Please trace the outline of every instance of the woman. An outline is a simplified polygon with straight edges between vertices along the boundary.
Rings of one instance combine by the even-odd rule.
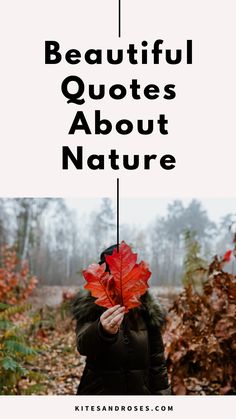
[[[154,302],[149,293],[144,294],[141,298],[141,306],[130,310],[127,314],[124,313],[125,309],[119,305],[106,309],[93,303],[96,299],[86,292],[78,294],[73,303],[72,309],[76,324],[77,348],[80,354],[87,356],[86,365],[77,391],[77,395],[160,395],[171,394],[167,374],[161,330],[164,322],[163,314],[158,306]],[[101,255],[100,265],[105,262],[105,255],[111,255],[116,245],[105,250]]]

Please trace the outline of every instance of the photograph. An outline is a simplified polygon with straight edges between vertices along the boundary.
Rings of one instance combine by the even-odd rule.
[[[156,416],[160,419],[195,419],[212,416],[216,419],[233,416],[236,391],[236,235],[235,150],[235,0],[162,1],[112,0],[39,0],[12,0],[1,4],[1,59],[0,222],[0,396],[1,414],[8,419],[40,419],[55,416],[59,419],[104,419],[112,415],[112,419],[144,419]]]
[[[0,198],[0,205],[0,380],[0,395],[7,395],[231,395],[236,394],[235,368],[236,362],[236,199],[209,199],[125,198],[120,200],[119,242],[117,242],[117,203],[112,198]]]

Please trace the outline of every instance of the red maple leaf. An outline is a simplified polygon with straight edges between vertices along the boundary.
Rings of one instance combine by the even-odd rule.
[[[151,274],[146,263],[142,261],[137,265],[137,254],[134,254],[129,246],[124,242],[122,242],[119,247],[119,252],[116,248],[111,256],[105,256],[106,262],[108,264],[110,272],[105,272],[105,264],[100,265],[96,264],[90,265],[87,270],[83,271],[83,275],[87,282],[85,286],[86,289],[90,290],[92,296],[97,297],[95,303],[108,308],[118,304],[125,306],[126,312],[130,309],[139,306],[141,303],[139,299],[146,291],[148,287],[147,282]]]
[[[232,254],[232,250],[228,250],[224,255],[222,259],[222,262],[229,262]]]
[[[82,272],[85,279],[88,283],[83,288],[90,290],[92,295],[97,298],[96,303],[97,304],[107,308],[110,308],[116,304],[115,300],[115,296],[112,291],[114,287],[113,286],[112,279],[111,275],[107,272],[105,272],[106,266],[104,262],[102,265],[97,264],[93,264],[89,265],[88,269]]]

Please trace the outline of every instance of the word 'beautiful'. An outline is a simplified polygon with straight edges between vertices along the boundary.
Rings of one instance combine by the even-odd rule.
[[[121,64],[124,60],[125,55],[129,63],[133,65],[142,64],[159,64],[164,59],[168,64],[173,65],[180,64],[183,60],[183,53],[182,49],[177,49],[173,50],[168,48],[162,48],[163,40],[158,38],[154,43],[152,49],[148,48],[148,41],[141,41],[142,48],[140,49],[136,48],[135,44],[129,44],[128,48],[125,52],[122,48],[115,51],[111,49],[107,49],[105,54],[101,49],[88,49],[82,54],[78,49],[69,49],[64,55],[65,61],[73,65],[78,64],[83,60],[88,64],[94,65],[95,64],[103,64],[104,59],[108,63],[114,65]],[[55,41],[45,41],[45,64],[57,64],[61,62],[62,58],[61,48],[59,42]],[[192,64],[192,40],[186,40],[185,60],[186,64]]]

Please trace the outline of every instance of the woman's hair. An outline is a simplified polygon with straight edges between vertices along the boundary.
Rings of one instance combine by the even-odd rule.
[[[106,263],[106,271],[110,272],[109,271],[109,266],[106,262],[105,257],[107,255],[112,255],[115,248],[117,248],[117,244],[116,244],[114,245],[113,245],[109,247],[102,252],[100,256],[100,261],[98,262],[100,265],[104,263]]]

